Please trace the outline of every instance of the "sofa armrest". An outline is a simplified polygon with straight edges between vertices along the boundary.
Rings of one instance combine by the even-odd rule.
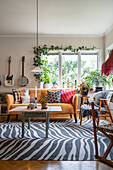
[[[10,94],[8,94],[6,95],[7,107],[7,115],[9,113],[10,107],[14,102],[14,96]]]
[[[72,100],[72,104],[74,108],[74,114],[77,114],[77,110],[78,102],[78,94],[74,94]]]

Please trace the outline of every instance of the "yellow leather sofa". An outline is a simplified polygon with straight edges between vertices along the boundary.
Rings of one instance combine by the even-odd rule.
[[[70,115],[74,114],[75,122],[77,122],[76,114],[77,114],[78,97],[78,96],[79,95],[75,94],[74,95],[72,99],[72,104],[64,103],[48,103],[48,106],[61,106],[62,110],[62,113],[55,113],[55,112],[50,114],[50,118],[67,118],[65,117],[70,118]],[[15,104],[14,101],[14,96],[10,94],[8,94],[6,95],[7,107],[7,114],[16,114],[18,113],[8,113],[10,112],[8,111],[18,106],[26,106],[29,104]],[[62,89],[37,89],[37,103],[41,97],[45,95],[47,95],[47,90],[53,91],[57,91]],[[29,93],[30,97],[34,98],[35,96],[35,89],[29,89]],[[36,104],[39,106],[40,106],[40,103]],[[22,89],[16,89],[19,90],[24,90]],[[67,89],[65,90],[69,90],[71,89]],[[19,113],[17,114],[20,114],[21,114],[21,112]]]

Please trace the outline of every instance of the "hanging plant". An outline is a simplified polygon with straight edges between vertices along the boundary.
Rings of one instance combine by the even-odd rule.
[[[42,67],[44,62],[41,60],[41,55],[49,55],[50,50],[51,51],[60,50],[66,51],[70,51],[74,53],[79,51],[80,50],[93,50],[97,47],[93,46],[92,48],[88,48],[85,46],[80,47],[76,48],[73,48],[70,44],[70,46],[64,48],[61,44],[60,48],[59,46],[50,45],[52,46],[48,47],[47,46],[47,45],[42,46],[44,47],[37,46],[39,47],[35,47],[33,48],[35,56],[33,59],[34,61],[33,65],[36,66]],[[38,73],[40,74],[34,74],[34,75],[36,78],[37,79],[41,82],[43,81],[41,77],[42,77],[42,73]]]

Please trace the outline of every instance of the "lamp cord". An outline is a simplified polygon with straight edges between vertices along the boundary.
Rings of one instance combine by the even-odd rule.
[[[37,48],[38,46],[38,0],[37,1]]]

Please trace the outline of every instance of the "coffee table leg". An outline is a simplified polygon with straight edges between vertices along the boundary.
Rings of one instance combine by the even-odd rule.
[[[24,136],[24,120],[25,122],[24,117],[24,113],[22,113],[22,139]]]
[[[46,138],[48,138],[48,134],[49,124],[49,113],[46,113]]]
[[[30,129],[30,118],[28,118],[28,129]]]

